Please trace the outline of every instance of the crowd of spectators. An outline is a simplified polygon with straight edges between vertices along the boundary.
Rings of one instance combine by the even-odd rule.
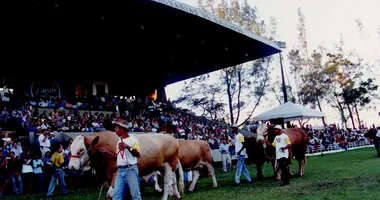
[[[48,136],[53,144],[54,138],[54,132],[92,132],[106,130],[112,130],[112,121],[122,118],[128,120],[130,132],[164,132],[170,134],[179,139],[193,140],[198,139],[207,141],[212,149],[218,149],[222,141],[226,141],[229,147],[230,154],[234,156],[234,136],[225,125],[195,116],[175,107],[170,100],[159,102],[149,98],[144,99],[140,98],[100,97],[79,97],[73,104],[64,99],[34,101],[31,97],[23,101],[13,99],[11,93],[6,93],[2,98],[1,104],[4,110],[0,113],[0,127],[10,130],[14,127],[18,127],[27,133],[34,132],[37,139],[41,134]],[[8,182],[14,194],[37,192],[46,192],[51,175],[49,161],[53,152],[48,151],[41,155],[38,139],[36,144],[30,144],[17,139],[10,141],[4,141],[0,146],[0,197]],[[315,150],[323,146],[333,145],[334,149],[347,148],[347,142],[366,140],[361,132],[347,132],[333,128],[322,130],[314,130],[309,126],[303,127],[310,137],[310,147]],[[66,165],[70,152],[70,141],[63,145]],[[248,123],[243,127],[248,130],[255,129],[259,123]],[[50,108],[50,112],[45,111],[39,112],[43,108]],[[41,181],[45,184],[33,184],[33,181]],[[70,177],[71,173],[65,174]]]

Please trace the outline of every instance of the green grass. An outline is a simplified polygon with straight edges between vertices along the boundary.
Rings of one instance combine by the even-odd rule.
[[[292,178],[289,186],[281,187],[279,182],[267,177],[265,181],[255,182],[251,185],[243,184],[237,187],[231,185],[234,179],[234,171],[227,173],[217,173],[218,188],[211,188],[212,183],[211,178],[201,178],[197,183],[195,192],[183,195],[183,200],[197,200],[201,199],[212,200],[230,200],[237,199],[242,200],[265,199],[305,199],[309,200],[324,199],[379,199],[380,195],[380,160],[376,156],[374,148],[366,148],[339,153],[320,156],[308,157],[307,163],[305,169],[305,177],[300,177]],[[99,189],[88,189],[77,192],[73,192],[68,196],[64,197],[56,196],[54,200],[98,200]],[[143,196],[143,200],[157,200],[162,198],[161,194],[154,192],[152,187],[148,187]],[[11,200],[30,199],[44,199],[44,195],[24,195],[22,196],[14,196],[5,198]],[[265,177],[273,176],[273,172],[269,164],[265,164],[263,169]],[[252,178],[256,178],[256,170],[253,165],[249,165],[249,169]],[[295,161],[292,166],[292,170],[295,174],[298,170],[298,165]],[[103,195],[101,199],[105,199],[106,190],[103,188]],[[55,189],[59,194],[59,187]],[[190,183],[186,183],[187,188]]]

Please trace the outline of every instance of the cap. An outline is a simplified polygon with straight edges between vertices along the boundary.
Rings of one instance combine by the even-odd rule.
[[[281,125],[277,125],[273,128],[276,129],[282,129],[282,126]]]

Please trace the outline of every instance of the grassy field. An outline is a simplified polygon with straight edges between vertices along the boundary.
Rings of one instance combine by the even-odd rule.
[[[364,148],[335,154],[330,154],[322,156],[309,157],[305,169],[305,176],[300,178],[292,178],[289,186],[281,187],[279,182],[269,178],[261,182],[255,182],[251,185],[243,184],[240,186],[231,186],[234,178],[234,171],[227,173],[217,173],[218,188],[211,188],[212,183],[210,178],[203,178],[198,182],[195,193],[186,193],[183,197],[184,200],[197,200],[201,199],[214,200],[228,200],[237,199],[242,200],[265,199],[306,199],[310,200],[323,199],[380,199],[380,160],[376,156],[374,148]],[[98,200],[99,189],[90,189],[88,190],[81,190],[80,192],[72,191],[70,195],[65,197],[57,195],[54,200]],[[143,195],[143,200],[157,200],[162,198],[161,194],[154,192],[150,186]],[[19,196],[4,197],[6,199],[14,200],[27,199],[45,199],[45,195],[25,195]],[[264,176],[268,177],[273,175],[270,165],[266,164],[264,168]],[[254,166],[250,164],[249,168],[252,178],[256,178],[256,170]],[[299,167],[294,162],[292,166],[292,170],[295,174]],[[105,197],[106,190],[104,188],[101,200]],[[59,187],[55,189],[59,194]]]

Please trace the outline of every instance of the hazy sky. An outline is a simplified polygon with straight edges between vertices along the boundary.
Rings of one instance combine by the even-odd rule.
[[[343,35],[347,51],[355,49],[367,61],[374,63],[376,59],[380,58],[380,39],[377,34],[380,29],[380,0],[366,0],[362,1],[354,0],[320,0],[316,1],[306,0],[248,0],[250,5],[257,7],[259,17],[267,22],[270,17],[276,17],[278,24],[277,32],[278,40],[287,42],[287,49],[283,51],[283,55],[286,55],[288,50],[292,47],[297,44],[297,26],[298,22],[297,9],[300,6],[306,18],[307,40],[308,38],[309,51],[316,49],[319,45],[323,45],[329,49],[334,48],[334,43],[338,42],[341,34]],[[370,124],[374,123],[380,125],[380,116],[377,114],[380,110],[380,104],[378,110],[361,111],[361,115],[364,121]],[[166,87],[167,96],[172,99],[176,99],[180,95],[184,82],[179,82]],[[327,119],[329,123],[340,122],[339,116],[330,106],[326,105],[323,108],[327,115]],[[279,104],[274,100],[273,102],[263,102],[255,112],[254,116],[259,114]],[[355,19],[359,19],[363,24],[364,29],[361,35]],[[196,0],[180,0],[180,1],[196,7]],[[380,65],[379,70],[375,71],[374,76],[378,79],[377,82],[380,86]],[[289,63],[285,58],[284,63],[285,71],[288,71]],[[310,123],[317,125],[320,120],[311,120]],[[280,69],[278,66],[275,73],[280,74]],[[245,119],[242,116],[241,120]]]

